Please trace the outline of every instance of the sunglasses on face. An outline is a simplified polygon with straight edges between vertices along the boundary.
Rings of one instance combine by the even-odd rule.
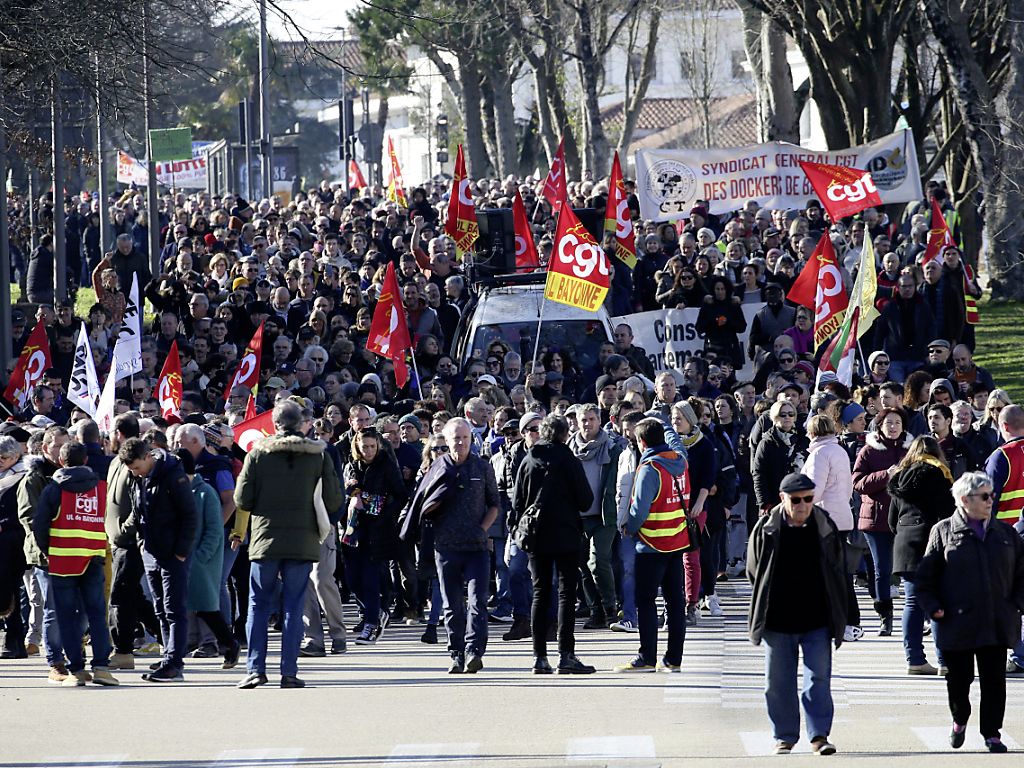
[[[813,503],[814,496],[813,495],[806,496],[799,496],[791,495],[790,499],[793,504],[809,504]]]
[[[780,412],[780,417],[783,418],[794,418],[796,417],[796,413],[794,412]]]
[[[441,446],[435,446],[430,449],[432,453],[446,453],[450,451],[447,445]]]
[[[983,501],[988,501],[994,498],[994,494],[989,492],[982,492],[980,493],[968,494],[969,497],[975,497],[979,498]]]
[[[530,426],[525,429],[526,432],[533,433],[538,433],[540,428],[536,425],[532,426]]]

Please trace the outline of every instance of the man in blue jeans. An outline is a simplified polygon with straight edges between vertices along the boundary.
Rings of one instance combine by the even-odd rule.
[[[799,739],[801,704],[812,749],[819,755],[833,755],[837,749],[829,740],[834,711],[831,690],[831,644],[841,645],[846,625],[846,576],[842,542],[838,530],[825,511],[813,505],[815,483],[805,475],[791,472],[780,484],[780,503],[760,518],[751,534],[747,554],[747,575],[753,587],[749,616],[750,638],[755,645],[765,644],[765,697],[777,754],[789,754]],[[796,685],[800,652],[803,656],[803,691],[798,701]]]
[[[472,452],[473,430],[471,423],[463,418],[453,418],[445,425],[443,433],[450,452],[434,460],[451,464],[450,492],[434,508],[424,510],[423,514],[433,520],[435,558],[443,601],[449,653],[452,657],[449,674],[474,673],[482,669],[488,636],[488,616],[487,609],[490,563],[487,531],[497,518],[500,502],[495,476],[490,463]],[[463,599],[464,584],[468,591],[468,615]]]

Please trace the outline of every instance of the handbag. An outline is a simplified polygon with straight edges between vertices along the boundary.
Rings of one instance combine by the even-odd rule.
[[[539,518],[547,488],[546,483],[541,490],[537,500],[526,509],[517,521],[513,536],[513,541],[520,550],[528,553],[532,551],[536,545],[538,536]]]
[[[710,534],[706,525],[702,527],[699,523],[695,516],[691,516],[688,510],[685,516],[689,545],[680,550],[681,553],[685,553],[695,551],[706,545],[710,542]],[[673,476],[673,482],[680,499],[684,497],[680,486],[678,477]]]

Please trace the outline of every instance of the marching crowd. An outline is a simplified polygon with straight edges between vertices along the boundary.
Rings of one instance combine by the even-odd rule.
[[[989,751],[1000,752],[1007,674],[1024,674],[1021,614],[1024,602],[1024,412],[973,358],[980,288],[955,246],[922,265],[933,210],[942,210],[957,237],[956,217],[941,184],[893,220],[872,208],[847,221],[830,222],[814,199],[801,211],[746,207],[719,217],[700,204],[674,225],[643,222],[631,196],[638,262],[629,270],[606,246],[613,272],[609,314],[694,307],[705,346],[679,372],[658,371],[627,323],[616,326],[593,368],[578,365],[570,348],[542,347],[539,358],[499,340],[461,360],[449,353],[475,289],[442,226],[448,190],[441,182],[410,190],[408,210],[386,200],[379,188],[352,195],[325,182],[288,202],[176,192],[160,200],[160,255],[147,254],[149,217],[133,189],[110,201],[91,196],[10,200],[12,257],[25,302],[10,308],[15,356],[37,321],[45,327],[53,357],[26,406],[0,425],[0,606],[5,628],[3,658],[45,657],[50,684],[113,686],[151,650],[160,655],[142,677],[153,683],[181,682],[188,657],[221,657],[229,670],[245,655],[244,690],[266,684],[268,631],[281,632],[280,686],[303,687],[297,661],[387,641],[389,624],[419,625],[423,644],[436,644],[443,623],[451,674],[479,673],[495,627],[502,641],[531,640],[534,674],[595,673],[575,652],[576,628],[637,634],[638,652],[616,672],[685,671],[685,631],[723,612],[716,590],[722,580],[750,579],[750,640],[765,647],[767,709],[778,753],[788,753],[800,738],[800,708],[814,752],[832,754],[831,650],[864,636],[857,592],[871,594],[880,636],[900,634],[909,675],[945,675],[955,747],[963,744],[976,660],[981,689],[980,729]],[[819,369],[813,310],[786,300],[821,237],[831,237],[847,286],[869,238],[877,260],[879,318],[861,340],[866,365],[849,386]],[[77,336],[83,325],[102,379],[136,278],[149,307],[140,372],[120,382],[110,431],[67,400]],[[399,387],[392,362],[366,348],[388,264],[397,274],[416,364],[414,380]],[[508,208],[517,191],[524,199],[542,263],[554,248],[554,216],[535,179],[471,182],[477,208]],[[168,417],[158,391],[158,373],[173,343],[181,359],[181,413]],[[66,217],[69,296],[55,294],[53,238],[43,230],[56,214]],[[263,324],[259,387],[231,386],[247,342]],[[238,424],[270,410],[274,430],[244,453],[236,442]],[[568,185],[572,204],[604,215],[607,187],[583,181]],[[92,285],[97,299],[83,318],[75,315],[77,285]],[[100,216],[111,220],[112,243],[100,242]],[[795,679],[802,652],[805,689],[798,699]],[[749,327],[741,306],[761,303]],[[28,227],[31,204],[42,231]]]

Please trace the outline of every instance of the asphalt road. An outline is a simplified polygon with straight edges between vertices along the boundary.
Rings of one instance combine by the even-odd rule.
[[[271,685],[247,692],[234,689],[245,670],[220,671],[219,660],[188,660],[185,683],[160,686],[140,681],[145,659],[135,672],[119,672],[121,688],[63,688],[47,685],[43,660],[0,661],[0,768],[47,766],[218,768],[509,766],[546,767],[758,766],[773,762],[819,760],[802,741],[789,758],[770,755],[772,741],[762,699],[763,653],[746,638],[746,587],[733,582],[722,586],[725,619],[706,618],[688,633],[682,674],[622,675],[609,671],[635,654],[638,636],[578,630],[578,654],[600,671],[590,677],[532,676],[529,641],[503,643],[496,624],[482,673],[448,677],[445,647],[419,644],[420,627],[391,627],[376,647],[351,647],[346,655],[300,661],[300,674],[309,684],[304,690],[280,690],[271,654]],[[874,636],[877,625],[864,596],[865,639],[842,647],[835,656],[833,689],[837,713],[832,738],[840,751],[831,762],[871,766],[957,766],[1023,763],[1019,752],[1002,758],[986,754],[973,721],[965,748],[955,753],[946,743],[949,721],[943,679],[906,676],[899,634],[885,640]],[[1010,678],[1004,741],[1015,751],[1024,743],[1024,678]]]

